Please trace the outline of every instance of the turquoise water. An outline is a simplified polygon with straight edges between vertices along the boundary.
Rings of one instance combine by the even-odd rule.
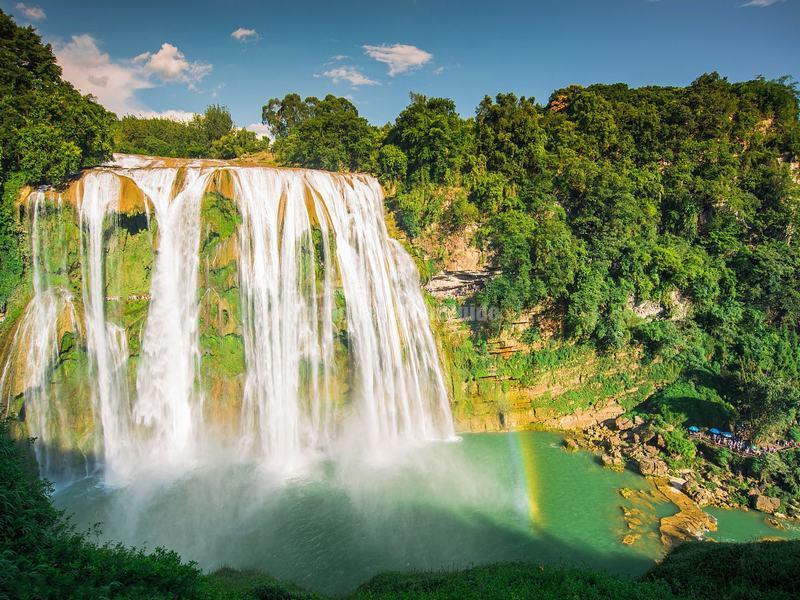
[[[122,489],[107,489],[95,480],[84,480],[58,492],[55,502],[73,514],[77,524],[86,527],[102,522],[103,538],[146,547],[167,546],[209,570],[224,566],[261,569],[279,578],[327,593],[344,593],[378,573],[393,570],[453,568],[498,561],[520,560],[603,568],[619,574],[637,575],[648,569],[661,554],[656,518],[674,512],[672,504],[657,504],[641,498],[624,499],[618,492],[622,487],[648,492],[650,484],[632,472],[616,473],[602,468],[591,453],[565,453],[559,435],[540,432],[466,435],[460,443],[432,444],[371,465],[359,460],[322,463],[304,476],[289,480],[280,479],[254,465],[208,465],[179,476],[154,475]],[[730,520],[722,515],[720,533],[740,539],[763,535],[755,524]],[[620,542],[630,532],[621,508],[638,510],[643,522],[634,532],[639,536],[630,547]],[[770,535],[781,534],[770,527]]]
[[[767,522],[768,516],[756,511],[730,510],[711,507],[706,511],[717,519],[718,528],[716,532],[710,533],[708,537],[717,541],[725,542],[734,541],[754,541],[764,538],[800,539],[800,524],[789,521],[780,521],[783,529],[778,529]]]

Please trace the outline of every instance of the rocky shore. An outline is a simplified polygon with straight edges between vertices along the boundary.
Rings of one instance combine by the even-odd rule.
[[[621,494],[627,499],[645,494],[647,501],[668,500],[680,509],[675,515],[661,518],[659,527],[662,543],[667,548],[678,542],[694,539],[703,539],[708,532],[716,530],[715,519],[701,509],[707,506],[758,510],[768,515],[767,522],[778,529],[782,528],[781,520],[800,518],[800,506],[791,503],[784,506],[779,498],[769,497],[758,482],[713,466],[701,457],[697,458],[692,468],[676,468],[670,458],[666,442],[661,434],[642,417],[619,416],[570,433],[563,443],[568,451],[587,450],[598,453],[600,462],[607,468],[621,471],[627,468],[637,472],[653,482],[653,490],[646,492],[622,489]],[[637,532],[641,518],[638,509],[623,508],[630,531],[621,541],[626,544],[635,543],[639,536]]]

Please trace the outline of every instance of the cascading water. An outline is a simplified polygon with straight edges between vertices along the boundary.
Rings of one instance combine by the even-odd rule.
[[[129,157],[85,174],[75,191],[80,231],[80,288],[88,375],[98,447],[107,474],[130,475],[138,463],[154,464],[169,459],[180,464],[199,458],[210,443],[210,425],[235,411],[239,416],[223,442],[275,467],[290,470],[320,452],[333,456],[348,438],[358,437],[361,452],[368,455],[395,444],[454,437],[453,426],[435,345],[414,266],[401,246],[389,238],[383,219],[382,192],[374,178],[309,171],[237,166],[211,161],[173,165]],[[29,198],[34,260],[34,295],[22,319],[4,370],[0,390],[8,390],[21,354],[29,356],[22,396],[29,433],[44,439],[63,400],[52,392],[59,349],[55,323],[56,304],[72,304],[68,291],[52,284],[37,270],[38,214],[46,200],[41,191]],[[109,310],[109,270],[123,267],[108,264],[108,235],[116,214],[132,193],[141,195],[154,249],[145,300],[118,298],[119,307]],[[199,287],[210,277],[203,270],[223,252],[201,261],[210,227],[202,207],[215,194],[230,201],[237,216],[226,251],[234,256],[236,270],[213,296],[226,296],[227,308],[217,310],[228,321],[240,305],[240,322],[230,321],[223,341],[215,347],[201,337]],[[202,363],[217,351],[236,355],[237,343],[244,349],[241,375],[230,366],[217,383],[242,382],[237,397],[218,398],[204,385]],[[137,303],[146,302],[140,330],[134,330]],[[125,232],[119,245],[132,244],[132,233]]]
[[[142,343],[143,355],[137,374],[137,401],[134,408],[134,415],[138,422],[154,431],[154,443],[151,447],[162,456],[180,460],[186,457],[196,439],[200,414],[195,385],[195,373],[199,355],[197,336],[197,296],[198,244],[200,223],[199,206],[210,172],[192,168],[181,173],[186,177],[181,190],[175,190],[180,172],[173,168],[157,169],[132,169],[125,172],[153,203],[158,230],[158,246],[152,278],[150,307]]]
[[[49,372],[58,355],[59,332],[76,329],[77,321],[71,292],[57,281],[53,281],[45,262],[55,262],[61,267],[64,262],[62,255],[48,256],[49,248],[62,244],[59,227],[40,227],[40,220],[49,207],[43,192],[35,191],[27,199],[27,210],[30,215],[31,262],[33,295],[22,316],[8,350],[0,381],[0,391],[5,397],[8,417],[9,397],[17,387],[25,392],[25,417],[38,439],[34,449],[42,474],[55,481],[79,475],[63,457],[65,446],[63,431],[67,424],[63,402],[66,399],[48,393],[47,384]],[[84,461],[83,475],[91,467]],[[55,201],[57,208],[62,204],[60,195]]]
[[[79,210],[82,254],[82,295],[86,328],[86,340],[90,358],[89,367],[90,380],[94,383],[92,387],[93,405],[101,423],[102,445],[97,451],[103,455],[107,478],[124,477],[124,466],[131,451],[130,412],[127,379],[128,347],[124,329],[106,318],[105,272],[106,268],[104,243],[107,217],[118,208],[120,192],[120,180],[111,173],[101,171],[87,174],[83,179]]]
[[[403,250],[391,241],[383,222],[381,190],[375,180],[361,177],[344,178],[325,173],[235,168],[236,198],[243,217],[240,266],[243,285],[247,371],[244,405],[244,436],[249,443],[257,445],[266,456],[284,461],[328,441],[336,406],[330,402],[334,336],[332,321],[334,287],[339,279],[346,304],[348,340],[351,345],[351,368],[350,425],[362,432],[373,451],[398,439],[439,439],[453,435],[449,408],[434,344],[414,267]],[[312,237],[315,225],[322,241],[319,256]]]

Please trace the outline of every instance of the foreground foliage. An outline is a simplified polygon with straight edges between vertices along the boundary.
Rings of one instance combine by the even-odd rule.
[[[51,505],[49,495],[52,490],[50,484],[39,479],[24,460],[22,453],[9,436],[7,423],[1,423],[0,428],[0,518],[0,596],[12,598],[94,598],[103,597],[138,598],[197,598],[205,585],[200,573],[193,565],[184,564],[175,552],[158,549],[151,554],[117,545],[99,545],[91,542],[82,534],[75,531],[61,513]]]

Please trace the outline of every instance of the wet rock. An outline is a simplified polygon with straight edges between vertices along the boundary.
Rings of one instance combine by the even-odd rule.
[[[641,536],[637,533],[629,533],[622,538],[621,543],[625,545],[631,545],[635,543]]]
[[[634,508],[622,507],[625,522],[630,530],[637,530],[642,527],[645,516],[642,510],[638,508]]]
[[[563,444],[564,448],[568,451],[573,452],[579,450],[579,445],[577,441],[573,438],[565,438]]]
[[[679,490],[683,490],[687,484],[687,480],[683,478],[670,476],[669,478],[670,484],[674,487]]]
[[[780,499],[759,494],[757,495],[751,496],[751,500],[752,504],[755,509],[768,514],[774,514],[779,508],[781,503]]]
[[[620,494],[623,498],[628,499],[634,496],[635,495],[635,491],[629,488],[620,488],[619,491]]]
[[[767,523],[774,528],[782,531],[786,529],[786,528],[782,521],[776,518],[769,518],[768,520],[767,518]]]
[[[620,471],[624,469],[625,464],[624,460],[621,455],[617,454],[605,454],[605,453],[601,455],[600,460],[604,467],[614,470],[618,470]]]
[[[680,542],[703,539],[705,532],[717,530],[716,520],[699,508],[695,502],[685,494],[677,490],[667,483],[658,484],[658,490],[679,508],[679,512],[674,515],[662,518],[660,524],[661,542],[668,547]]]

